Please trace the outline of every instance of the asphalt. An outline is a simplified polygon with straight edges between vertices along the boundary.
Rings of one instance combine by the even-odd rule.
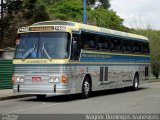
[[[0,101],[4,100],[15,99],[27,97],[30,97],[34,95],[22,94],[14,94],[13,90],[11,89],[2,89],[4,90],[0,90]],[[160,82],[160,79],[153,79],[147,82],[151,83],[156,82]]]

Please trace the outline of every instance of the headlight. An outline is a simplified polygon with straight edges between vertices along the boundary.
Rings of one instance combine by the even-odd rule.
[[[20,78],[20,82],[24,82],[24,78]]]
[[[20,77],[17,77],[16,80],[16,82],[19,82],[20,81]]]
[[[60,82],[60,76],[50,76],[49,82],[51,83],[54,82]]]
[[[16,80],[17,83],[23,83],[24,82],[24,78],[22,77],[17,77]]]

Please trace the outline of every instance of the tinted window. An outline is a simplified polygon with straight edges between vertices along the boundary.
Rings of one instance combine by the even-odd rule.
[[[125,52],[132,52],[133,48],[133,44],[132,40],[126,40],[128,39],[125,40],[124,38],[122,45],[122,51]]]
[[[149,52],[149,43],[143,43],[142,46],[142,53],[147,54],[149,54],[150,50]]]
[[[97,50],[103,50],[101,51],[105,50],[104,51],[109,49],[109,40],[104,36],[99,36],[97,42]]]
[[[121,51],[121,39],[115,38],[111,37],[113,38],[110,38],[110,50],[113,51]]]
[[[81,37],[82,41],[82,48],[84,49],[91,50],[95,50],[96,48],[96,38],[97,40],[96,35],[87,33],[82,33],[82,39]]]
[[[139,41],[134,41],[133,48],[133,52],[135,52],[140,53],[142,50],[142,43],[138,42]]]

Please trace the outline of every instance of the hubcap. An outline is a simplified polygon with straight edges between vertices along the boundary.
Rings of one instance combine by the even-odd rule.
[[[90,83],[89,85],[88,81],[85,81],[84,86],[84,93],[87,95],[89,93],[90,87]]]
[[[135,80],[135,88],[138,88],[138,82],[136,77]]]

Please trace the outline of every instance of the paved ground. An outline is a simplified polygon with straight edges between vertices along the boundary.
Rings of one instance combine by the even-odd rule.
[[[23,95],[14,94],[12,89],[3,89],[5,90],[0,90],[0,100],[4,100],[13,99],[27,97],[32,95],[27,95],[21,94]]]
[[[49,113],[53,114],[60,113],[160,113],[160,82],[157,82],[153,83],[149,83],[142,85],[139,91],[130,91],[126,89],[107,90],[98,92],[94,92],[91,98],[83,100],[79,98],[79,95],[57,96],[59,97],[49,97],[43,100],[38,100],[34,97],[29,97],[10,100],[0,101],[0,113],[22,113],[41,114],[45,113],[49,114]]]
[[[11,89],[3,89],[5,90],[0,90],[0,98],[3,98],[7,96],[11,96],[12,95],[13,97],[14,93],[13,95],[13,90]]]

